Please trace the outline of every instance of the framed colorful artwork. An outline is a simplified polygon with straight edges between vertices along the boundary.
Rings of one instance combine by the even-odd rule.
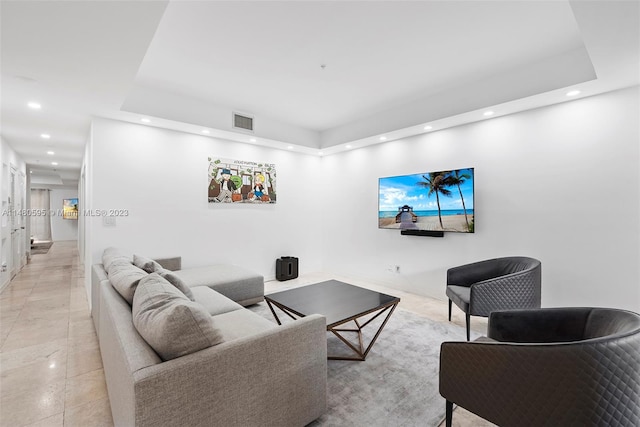
[[[276,185],[276,168],[274,164],[242,160],[208,157],[208,203],[233,203],[270,204],[276,203],[277,198]]]

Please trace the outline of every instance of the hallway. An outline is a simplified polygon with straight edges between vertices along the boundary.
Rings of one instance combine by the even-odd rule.
[[[84,274],[79,262],[76,240],[55,242],[47,254],[32,255],[31,260],[0,295],[0,426],[112,426],[112,421],[97,338],[90,315],[84,284]]]

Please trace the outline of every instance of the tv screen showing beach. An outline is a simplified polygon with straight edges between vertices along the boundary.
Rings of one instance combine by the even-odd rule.
[[[379,178],[379,228],[392,229],[404,229],[474,233],[474,168],[468,168],[454,170],[422,173],[384,178]]]

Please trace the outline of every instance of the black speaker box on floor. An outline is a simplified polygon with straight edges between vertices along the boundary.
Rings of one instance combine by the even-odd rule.
[[[298,257],[284,256],[276,260],[276,280],[283,281],[298,278]]]

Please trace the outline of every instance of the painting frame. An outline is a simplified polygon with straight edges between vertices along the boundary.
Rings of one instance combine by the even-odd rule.
[[[255,204],[275,204],[277,200],[276,182],[277,178],[276,167],[274,163],[233,159],[221,157],[208,157],[208,203],[219,204],[232,204],[236,203]]]

